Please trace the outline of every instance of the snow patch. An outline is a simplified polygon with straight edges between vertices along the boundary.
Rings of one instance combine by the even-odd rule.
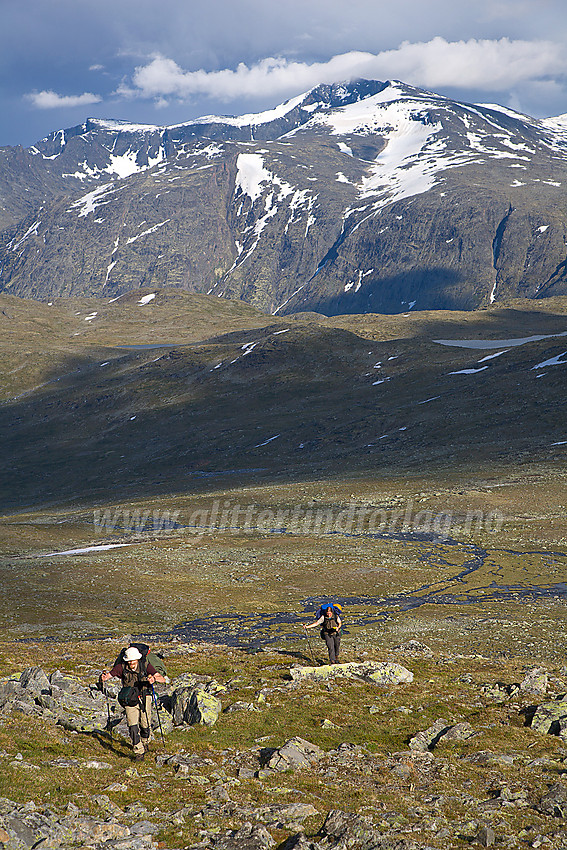
[[[483,371],[489,367],[484,365],[483,367],[475,369],[466,369],[455,371],[448,373],[450,375],[467,374],[465,375],[477,374]]]
[[[170,219],[167,219],[142,232],[141,233],[127,239],[125,244],[127,245],[132,243],[145,236],[153,233],[170,221]]]
[[[463,339],[459,340],[439,339],[432,340],[436,343],[447,346],[476,349],[487,349],[507,347],[512,347],[546,339],[567,336],[567,331],[557,333],[544,335],[535,335],[523,338],[490,340],[469,340]]]
[[[532,370],[538,370],[549,366],[560,365],[567,365],[567,361],[563,360],[564,357],[567,356],[567,351],[554,357],[540,363],[532,367]]]
[[[113,183],[107,183],[88,193],[73,203],[68,211],[70,212],[80,207],[79,217],[85,217],[96,210],[98,206],[110,203],[111,199],[106,196],[117,190]]]

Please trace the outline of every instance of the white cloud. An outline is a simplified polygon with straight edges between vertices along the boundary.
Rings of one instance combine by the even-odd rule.
[[[102,98],[98,95],[86,92],[80,95],[60,95],[51,90],[46,90],[39,92],[35,92],[25,95],[25,98],[31,102],[35,106],[41,109],[49,109],[65,107],[74,107],[87,105],[101,102]]]
[[[117,93],[130,98],[154,98],[163,104],[163,99],[174,98],[185,101],[197,96],[206,96],[225,101],[239,98],[288,96],[310,88],[318,84],[350,80],[360,77],[384,79],[398,79],[424,87],[445,87],[499,91],[510,89],[519,84],[565,75],[567,71],[567,55],[560,44],[550,41],[536,41],[501,39],[470,39],[466,41],[450,41],[438,36],[426,42],[404,42],[397,48],[375,54],[357,51],[335,55],[327,61],[310,63],[279,58],[265,58],[249,66],[241,62],[235,69],[186,71],[172,59],[156,53],[147,64],[136,67],[130,84],[122,84]]]

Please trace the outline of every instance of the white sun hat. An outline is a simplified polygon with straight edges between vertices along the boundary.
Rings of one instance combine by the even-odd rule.
[[[126,651],[124,655],[124,660],[128,662],[128,661],[132,661],[141,659],[142,655],[136,647],[129,647]]]

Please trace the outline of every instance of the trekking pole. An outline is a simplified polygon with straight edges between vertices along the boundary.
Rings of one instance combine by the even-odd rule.
[[[305,635],[307,639],[308,644],[310,653],[312,660],[314,666],[316,666],[316,662],[314,656],[311,645],[307,629],[305,627],[304,629]]]
[[[152,683],[151,687],[153,698],[157,713],[158,723],[160,730],[162,741],[163,746],[165,747],[165,742],[164,735],[160,715],[158,703],[154,688]]]
[[[111,720],[110,712],[110,708],[108,694],[106,687],[103,684],[103,691],[105,695],[106,699],[107,711],[108,718],[107,723],[107,727],[110,733],[111,741],[113,740]]]

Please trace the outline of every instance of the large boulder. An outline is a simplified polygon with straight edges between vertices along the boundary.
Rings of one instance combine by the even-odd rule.
[[[222,710],[222,705],[220,701],[214,694],[210,693],[203,688],[198,687],[193,690],[186,708],[184,718],[186,723],[190,725],[197,724],[203,724],[209,726],[213,725],[216,721]]]
[[[30,694],[34,696],[44,693],[51,693],[51,685],[47,676],[41,667],[30,667],[23,671],[20,677],[20,685]]]
[[[189,701],[193,692],[194,688],[187,686],[181,686],[174,691],[170,698],[170,709],[173,725],[178,726],[182,725],[185,721],[185,715]]]
[[[401,665],[393,662],[367,662],[361,663],[349,662],[344,664],[324,665],[318,667],[308,666],[297,666],[290,669],[291,678],[295,681],[310,680],[323,681],[342,677],[346,678],[361,679],[377,685],[384,686],[403,683],[409,683],[413,681],[413,673]]]
[[[531,728],[543,734],[551,734],[558,735],[567,742],[567,696],[561,700],[550,701],[541,704],[536,710],[531,723]]]

